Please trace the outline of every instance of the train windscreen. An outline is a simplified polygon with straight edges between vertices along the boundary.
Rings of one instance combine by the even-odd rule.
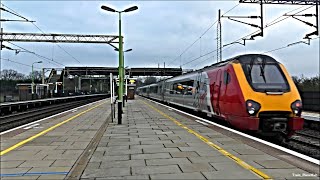
[[[253,89],[254,90],[260,92],[288,92],[290,89],[287,81],[278,63],[272,58],[268,56],[262,55],[259,56],[257,55],[253,56],[251,56],[243,58],[241,62],[243,70],[249,83]]]

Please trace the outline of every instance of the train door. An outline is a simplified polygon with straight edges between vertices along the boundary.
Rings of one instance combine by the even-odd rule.
[[[160,88],[159,86],[160,91],[159,96],[160,94],[160,98],[163,102],[164,100],[164,87],[165,89],[164,84],[165,86],[164,82],[164,81],[160,83]]]
[[[217,115],[220,115],[220,108],[219,104],[220,98],[221,82],[222,84],[221,77],[221,70],[219,69],[217,73],[216,79],[214,85],[214,92],[213,96],[214,100],[213,102],[214,110]]]
[[[198,74],[196,76],[195,83],[194,81],[195,87],[195,92],[194,101],[194,105],[193,105],[195,109],[200,110],[200,88],[201,84],[202,72],[198,72]]]

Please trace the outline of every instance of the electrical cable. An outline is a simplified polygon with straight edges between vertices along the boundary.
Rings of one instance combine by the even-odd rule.
[[[9,12],[11,13],[13,12],[14,13],[16,14],[13,14],[24,19],[28,21],[29,21],[28,19],[22,16],[16,12],[12,9],[2,3],[1,3],[2,5],[12,11],[12,12]],[[63,50],[64,52],[70,56],[79,63],[81,63],[80,61],[73,56],[58,44],[56,44],[59,48]],[[38,27],[34,22],[31,22],[36,28],[44,34],[46,33]],[[0,8],[8,12],[10,11],[5,10],[6,9]]]
[[[4,60],[18,64],[30,67],[33,67],[31,65],[26,64],[15,61],[9,59],[1,58],[1,60]],[[41,68],[34,67],[36,69],[40,69],[41,71]]]
[[[168,65],[169,65],[176,60],[181,56],[188,50],[198,41],[214,26],[218,21],[217,19],[216,21],[209,26],[201,35],[199,38],[198,38],[190,45],[176,58],[169,62]],[[225,13],[224,14],[228,13],[229,12],[241,4],[239,3],[230,9]]]
[[[73,59],[79,63],[82,63],[80,61],[73,56],[58,44],[54,44],[56,45],[61,49],[67,54],[73,58]],[[33,25],[44,34],[46,33],[40,29],[36,24],[32,22]]]
[[[291,47],[291,45],[288,45],[284,46],[274,49],[267,51],[262,54],[264,54],[276,51],[287,48]],[[310,41],[315,40],[320,38],[320,37],[315,38],[311,39],[310,40]],[[299,43],[294,43],[297,44]],[[292,44],[293,46],[293,43]]]
[[[51,61],[59,65],[64,66],[65,66],[65,65],[54,60],[38,54],[22,47],[11,42],[7,42],[26,51],[37,56],[38,57],[48,61],[50,64],[51,62],[49,61]]]
[[[289,18],[291,16],[285,16],[284,18],[275,22],[274,21],[276,20],[274,20],[269,23],[268,23],[263,27],[264,29],[269,27],[282,21]],[[258,30],[254,32],[245,36],[244,36],[241,38],[235,41],[234,41],[230,43],[234,43],[244,39],[245,38],[246,38],[259,32],[261,30]],[[293,14],[294,15],[295,15],[306,10],[311,8],[312,7],[316,5],[312,5],[312,6],[306,8],[300,11]],[[300,7],[291,11],[290,12],[300,9],[302,8]],[[284,16],[285,14],[281,16],[275,19],[279,19],[279,18]]]

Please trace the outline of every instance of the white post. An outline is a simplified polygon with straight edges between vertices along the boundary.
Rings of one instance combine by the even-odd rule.
[[[111,80],[113,80],[112,83],[113,84],[112,87],[113,101],[116,101],[114,97],[115,97],[115,86],[114,88],[115,84],[114,79]]]
[[[125,94],[127,97],[127,76],[126,79],[125,90]]]
[[[58,93],[58,84],[59,83],[55,82],[55,93]]]
[[[111,105],[111,118],[113,123],[113,117],[114,119],[113,113],[114,115],[113,110],[114,112],[113,103],[113,75],[114,74],[110,73],[110,97],[111,103],[110,101]]]
[[[110,86],[111,100],[111,105],[113,102],[113,76],[111,72],[110,75]]]

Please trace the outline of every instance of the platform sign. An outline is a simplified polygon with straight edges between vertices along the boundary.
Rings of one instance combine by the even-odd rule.
[[[134,79],[128,79],[127,82],[129,84],[136,84],[136,80]]]
[[[127,84],[130,85],[132,85],[136,84],[136,79],[138,78],[129,78],[125,79],[124,78],[124,83],[125,85],[126,81],[127,79]],[[115,78],[116,84],[118,87],[119,85],[119,78]]]
[[[116,84],[118,87],[119,85],[119,78],[115,78]]]

